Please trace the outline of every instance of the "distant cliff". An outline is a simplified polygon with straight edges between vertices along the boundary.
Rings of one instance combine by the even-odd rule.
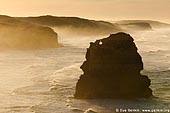
[[[22,49],[37,49],[52,48],[59,47],[57,32],[56,34],[51,28],[45,27],[44,27],[30,23],[21,21],[16,19],[12,17],[0,15],[0,50],[5,50]]]
[[[16,19],[36,24],[45,26],[50,27],[59,32],[60,31],[64,31],[64,33],[67,33],[73,35],[106,35],[117,32],[122,31],[129,31],[146,30],[152,30],[152,28],[159,28],[166,27],[170,27],[170,24],[168,24],[156,21],[148,20],[123,20],[111,22],[104,21],[100,21],[92,20],[76,17],[60,17],[48,15],[44,16],[32,17],[15,17]]]
[[[144,30],[152,30],[152,26],[148,23],[144,22],[134,22],[130,23],[120,23],[119,26],[125,31],[131,31]]]
[[[120,26],[124,26],[128,27],[128,25],[130,29],[132,27],[135,31],[135,27],[137,30],[138,28],[142,30],[142,29],[146,30],[149,29],[153,28],[151,29],[158,28],[165,28],[170,27],[170,24],[157,21],[149,20],[119,20],[121,21],[116,21],[112,23],[116,23],[120,25]]]
[[[47,15],[48,16],[31,17],[19,17],[15,18],[24,21],[29,22],[40,25],[51,27],[55,29],[56,28],[60,28],[56,30],[59,30],[64,29],[66,31],[72,33],[70,34],[93,35],[106,35],[114,32],[121,31],[121,29],[117,24],[113,24],[105,21],[99,21],[91,20],[75,17],[59,17]]]
[[[0,38],[1,40],[0,45],[0,50],[5,49],[38,49],[49,48],[58,47],[60,46],[58,42],[58,35],[64,35],[68,37],[75,36],[86,36],[90,35],[94,36],[99,35],[106,35],[121,31],[127,31],[132,30],[130,31],[143,30],[152,30],[152,28],[159,28],[170,27],[170,25],[165,23],[149,20],[125,20],[112,22],[100,21],[86,19],[75,17],[59,17],[47,15],[48,16],[28,17],[12,17],[0,15]]]

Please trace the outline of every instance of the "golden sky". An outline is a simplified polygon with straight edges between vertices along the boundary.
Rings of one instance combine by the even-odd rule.
[[[75,16],[88,18],[93,19],[115,20],[122,19],[150,19],[163,21],[168,22],[170,22],[170,13],[169,15],[170,7],[170,0],[0,0],[0,14],[2,15],[17,16],[30,16],[45,15],[50,14],[48,15],[65,16]]]

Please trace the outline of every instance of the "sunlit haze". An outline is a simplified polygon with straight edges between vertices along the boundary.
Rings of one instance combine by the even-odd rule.
[[[122,20],[129,19],[148,19],[157,20],[165,22],[170,22],[169,18],[170,18],[169,14],[170,4],[170,0],[11,0],[0,0],[0,9],[1,7],[0,13],[1,15],[18,16],[30,16],[45,15],[66,16],[74,16],[87,18],[91,19],[110,20],[115,20],[124,19]]]

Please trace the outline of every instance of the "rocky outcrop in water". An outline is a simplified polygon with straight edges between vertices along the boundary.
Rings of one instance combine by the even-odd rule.
[[[94,43],[90,43],[90,47],[87,50],[86,57],[86,61],[82,64],[81,69],[82,69],[84,73],[80,78],[77,83],[76,88],[75,98],[89,98],[87,99],[94,98],[147,98],[152,96],[152,90],[149,88],[151,80],[145,75],[141,75],[140,72],[143,68],[143,64],[142,59],[138,52],[137,53],[137,48],[132,37],[128,34],[122,33],[118,33],[116,34],[112,34],[107,38],[95,41]]]

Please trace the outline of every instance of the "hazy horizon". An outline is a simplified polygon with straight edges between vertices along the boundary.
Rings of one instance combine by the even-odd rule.
[[[91,19],[100,20],[113,20],[111,21],[120,20],[155,20],[170,23],[170,18],[168,10],[169,10],[170,6],[170,1],[168,0],[161,1],[159,0],[125,0],[127,1],[121,0],[68,0],[63,0],[61,1],[57,0],[53,1],[45,0],[43,2],[39,0],[34,1],[32,0],[13,0],[16,2],[12,2],[8,0],[0,0],[0,6],[1,8],[0,13],[1,15],[5,15],[19,17],[35,16],[46,15],[62,16],[73,17],[71,16],[78,17]]]

